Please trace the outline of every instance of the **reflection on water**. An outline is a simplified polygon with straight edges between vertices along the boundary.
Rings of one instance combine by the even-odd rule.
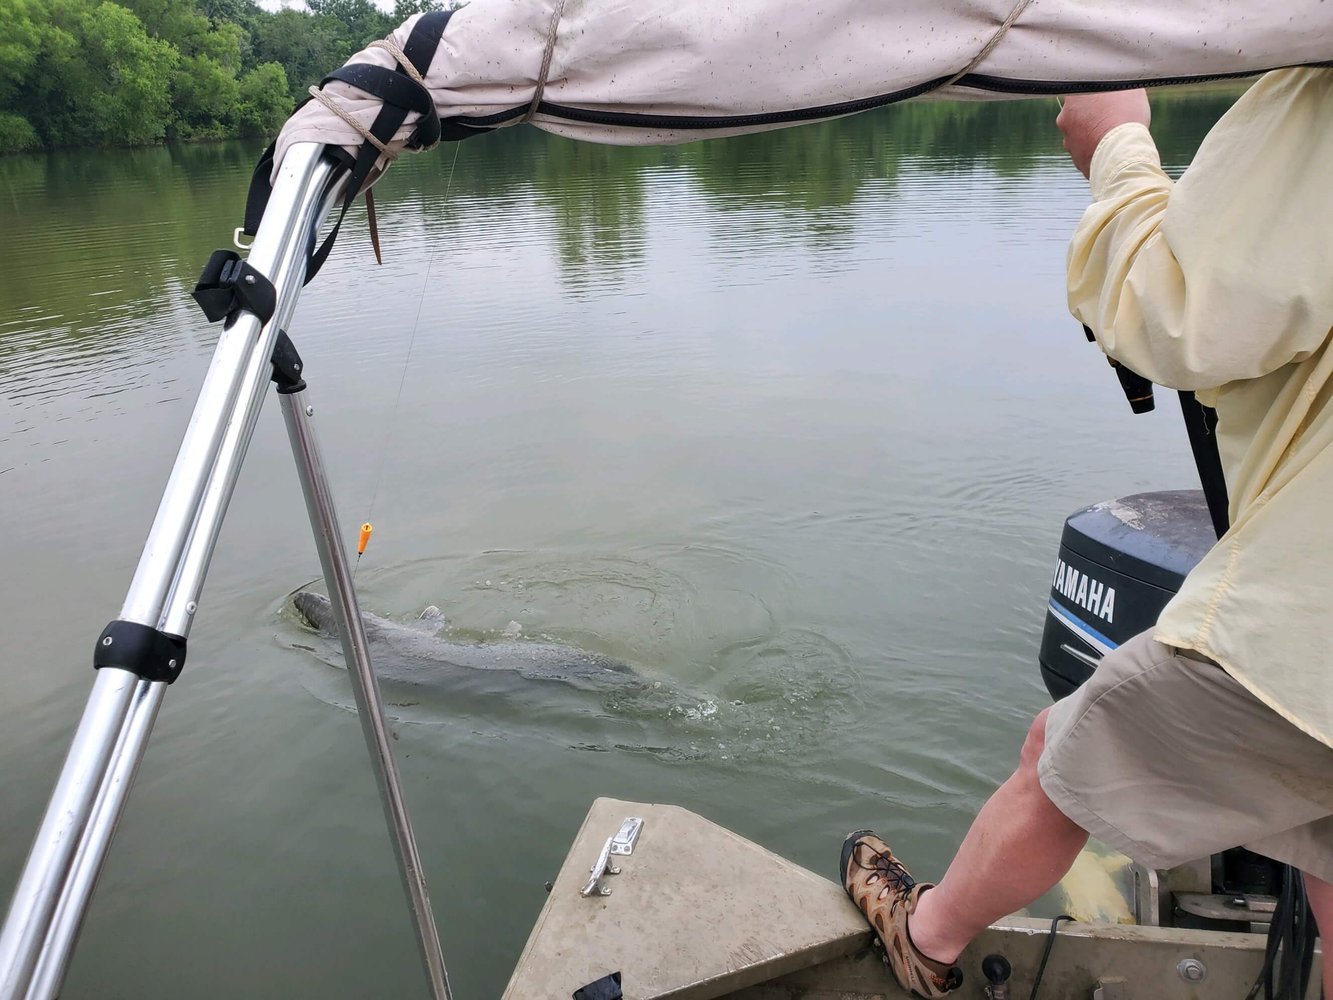
[[[498,996],[570,838],[594,795],[683,803],[827,875],[846,829],[883,827],[922,877],[936,876],[977,805],[1003,776],[1043,695],[1033,658],[1062,517],[1083,504],[1145,489],[1189,486],[1194,472],[1173,413],[1131,419],[1114,380],[1063,309],[1063,247],[1088,195],[1061,152],[1052,102],[914,105],[791,131],[668,149],[598,148],[513,129],[399,163],[378,190],[386,264],[374,267],[359,208],[293,323],[344,521],[377,525],[357,577],[368,609],[399,622],[436,603],[459,636],[500,641],[508,629],[618,657],[643,672],[645,687],[619,691],[451,679],[395,705],[400,759],[458,995]],[[168,697],[71,971],[67,997],[389,996],[417,990],[416,962],[362,741],[329,649],[286,616],[283,596],[318,572],[282,426],[270,407],[253,441],[192,634],[189,668]],[[238,223],[256,147],[221,146],[0,158],[0,495],[6,520],[0,749],[7,779],[0,817],[0,896],[9,894],[89,686],[88,643],[116,615],[216,336],[187,299],[202,263]],[[1154,119],[1166,163],[1179,170],[1230,96],[1161,97]]]
[[[1062,152],[1050,102],[920,103],[807,127],[676,147],[621,148],[570,142],[526,128],[507,129],[421,157],[406,157],[381,185],[380,201],[418,217],[427,204],[432,210],[421,221],[436,237],[469,220],[458,204],[438,205],[447,180],[451,200],[485,199],[498,213],[535,202],[556,237],[561,265],[571,281],[591,265],[619,272],[642,261],[647,200],[661,198],[663,183],[688,201],[668,206],[685,215],[696,200],[717,211],[744,213],[749,233],[835,251],[860,213],[847,210],[871,183],[887,211],[904,167],[947,186],[981,170],[1004,179],[1034,175]],[[0,363],[11,367],[28,344],[9,335],[134,336],[127,322],[185,309],[180,292],[192,288],[202,262],[243,213],[245,186],[259,147],[236,142],[193,146],[0,157],[0,221],[6,229],[5,280],[0,287],[0,331],[7,337]],[[1155,96],[1155,129],[1165,163],[1185,163],[1207,129],[1233,100],[1228,94]]]

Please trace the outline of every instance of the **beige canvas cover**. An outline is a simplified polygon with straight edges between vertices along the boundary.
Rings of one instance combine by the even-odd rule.
[[[1019,0],[887,0],[474,0],[453,14],[424,81],[442,118],[486,128],[526,122],[580,140],[634,145],[661,144],[774,128],[845,114],[929,93],[988,98],[1076,92],[1111,83],[1150,84],[1242,74],[1333,59],[1333,3],[1322,0]],[[314,100],[295,113],[280,134],[276,164],[292,142],[310,141],[356,148],[362,140],[347,122]],[[381,102],[336,81],[325,88],[344,110],[368,128]],[[368,47],[348,61],[396,65],[388,50]],[[414,15],[390,36],[401,47],[416,20]],[[411,132],[411,116],[398,135],[397,149]],[[940,87],[966,69],[968,74],[946,91]],[[992,40],[994,48],[972,65]]]

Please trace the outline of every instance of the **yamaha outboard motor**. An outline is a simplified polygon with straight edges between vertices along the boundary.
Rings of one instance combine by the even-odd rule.
[[[1068,695],[1089,677],[1102,656],[1139,633],[1151,628],[1190,570],[1216,542],[1216,535],[1202,490],[1143,493],[1101,503],[1080,510],[1067,519],[1054,572],[1039,655],[1041,671],[1047,689],[1055,700]]]

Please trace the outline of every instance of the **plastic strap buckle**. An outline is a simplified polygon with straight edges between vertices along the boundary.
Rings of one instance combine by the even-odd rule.
[[[276,307],[276,290],[268,279],[239,256],[235,251],[221,249],[213,252],[203,270],[192,295],[210,322],[215,322],[230,317],[236,310],[247,309],[265,324],[273,317]]]

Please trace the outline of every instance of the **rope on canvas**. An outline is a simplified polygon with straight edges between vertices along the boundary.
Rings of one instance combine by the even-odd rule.
[[[313,85],[308,88],[309,95],[338,117],[365,140],[377,148],[387,161],[391,161],[396,158],[388,146],[372,134],[370,130],[344,109],[330,96],[322,91],[319,87]]]
[[[1010,28],[1030,4],[1032,0],[1018,0],[1010,12],[991,37],[974,58],[963,68],[942,84],[942,89],[951,86],[969,74],[988,57]]]
[[[313,84],[307,91],[313,98],[338,117],[365,140],[374,146],[384,156],[386,163],[391,162],[397,157],[390,147],[372,134],[369,129],[343,108],[334,98]],[[418,84],[425,88],[425,80],[404,50],[391,39],[381,39],[370,43],[369,48],[378,48],[388,52],[401,67],[406,74]]]
[[[549,27],[542,61],[533,97],[521,122],[530,122],[536,114],[542,98],[547,81],[557,36],[557,30],[562,15],[566,0],[557,0]]]

